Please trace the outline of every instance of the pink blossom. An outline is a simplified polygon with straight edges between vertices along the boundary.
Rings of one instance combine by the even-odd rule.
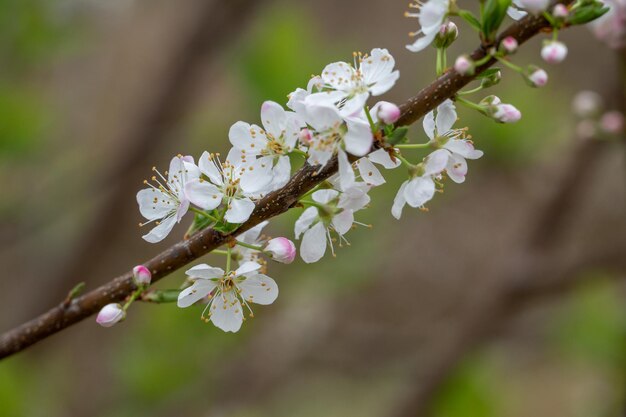
[[[150,285],[152,276],[149,269],[142,265],[138,265],[133,268],[133,276],[134,280],[137,285]]]
[[[117,323],[125,318],[125,313],[120,304],[116,303],[111,303],[104,306],[97,315],[96,322],[100,325],[104,327],[111,327]]]
[[[270,254],[273,260],[283,263],[287,264],[291,263],[295,259],[296,253],[296,249],[294,243],[290,240],[284,237],[277,237],[269,241],[265,247],[264,251]]]

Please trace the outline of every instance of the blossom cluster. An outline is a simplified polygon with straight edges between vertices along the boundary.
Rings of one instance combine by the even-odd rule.
[[[269,238],[262,233],[267,221],[255,226],[254,212],[257,202],[288,184],[298,160],[319,170],[331,163],[337,165],[337,173],[301,196],[296,206],[303,209],[294,226],[295,239],[301,241],[299,255],[305,263],[317,262],[328,252],[335,256],[335,244],[348,244],[346,236],[355,226],[370,226],[355,220],[370,203],[370,190],[387,182],[381,171],[405,167],[406,178],[399,187],[390,208],[393,217],[400,219],[406,205],[427,212],[426,206],[449,180],[457,184],[464,183],[468,170],[468,161],[483,157],[483,152],[476,149],[466,127],[458,127],[457,104],[465,105],[500,123],[513,123],[521,119],[520,110],[491,94],[476,103],[464,97],[498,84],[502,76],[500,69],[482,70],[477,75],[479,87],[458,93],[440,104],[423,118],[424,140],[409,141],[407,127],[396,126],[402,112],[398,106],[388,101],[370,102],[391,89],[400,77],[394,59],[387,49],[376,48],[367,53],[353,53],[352,62],[332,62],[309,80],[305,88],[298,88],[289,95],[285,106],[268,100],[261,105],[259,124],[238,121],[231,126],[228,136],[231,148],[225,157],[206,151],[197,159],[186,154],[172,157],[168,170],[162,173],[153,167],[154,174],[137,194],[138,209],[146,221],[139,225],[152,228],[142,237],[149,243],[161,242],[188,213],[193,213],[193,221],[187,232],[187,237],[209,226],[227,234],[241,227],[245,230],[224,250],[212,251],[226,256],[225,269],[200,263],[186,271],[187,280],[176,296],[177,305],[183,308],[198,304],[204,305],[201,318],[228,332],[238,332],[247,316],[253,317],[252,304],[268,305],[278,297],[278,284],[267,275],[268,260],[289,264],[296,258],[296,246],[286,237]],[[481,39],[494,39],[499,25],[507,13],[516,19],[527,13],[544,13],[549,1],[512,0],[486,0],[506,6],[498,13],[497,7],[479,19],[460,9],[450,0],[427,0],[410,5],[417,11],[405,14],[419,19],[421,29],[410,35],[419,37],[408,49],[416,53],[432,44],[437,50],[437,75],[453,70],[463,75],[474,75],[477,68],[494,58],[522,75],[530,86],[539,87],[547,84],[547,72],[532,65],[523,70],[508,59],[518,47],[517,40],[510,36],[491,49],[482,61],[474,61],[468,56],[458,57],[451,69],[447,67],[446,50],[460,33],[450,17],[460,16],[481,32]],[[109,326],[125,318],[127,308],[133,300],[144,295],[152,275],[145,267],[139,266],[133,271],[137,290],[125,305],[113,304],[106,306],[98,317],[99,324]],[[568,52],[555,37],[544,47],[541,54],[547,62],[560,62]],[[569,21],[570,9],[561,6],[548,14],[555,33]]]

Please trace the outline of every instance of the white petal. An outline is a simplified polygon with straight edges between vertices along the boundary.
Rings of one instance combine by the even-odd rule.
[[[280,104],[272,101],[266,101],[262,104],[261,111],[261,119],[264,129],[277,139],[281,136],[282,132],[285,128],[287,116],[285,111]]]
[[[136,196],[140,212],[146,219],[153,220],[162,218],[172,211],[176,208],[176,201],[166,194],[153,188],[149,188],[147,189],[143,189],[138,192]]]
[[[245,194],[252,195],[250,194],[255,194],[264,189],[272,182],[273,178],[272,170],[273,166],[273,157],[265,156],[251,161],[240,178],[240,185]]]
[[[238,241],[251,244],[256,244],[258,240],[260,234],[262,230],[270,221],[265,221],[260,223],[254,227],[242,233],[236,237]]]
[[[211,307],[211,320],[215,326],[226,332],[236,332],[240,329],[243,322],[243,314],[241,304],[234,294],[234,290],[232,290],[225,293],[217,295],[213,301]]]
[[[184,308],[188,307],[207,296],[216,288],[216,284],[214,281],[206,280],[201,280],[194,282],[194,284],[180,292],[177,303],[178,307]]]
[[[387,78],[391,74],[392,74],[395,63],[394,58],[389,53],[387,49],[374,48],[371,52],[369,56],[363,60],[360,66],[364,82],[369,86]],[[378,93],[372,93],[376,95],[384,93],[385,91]]]
[[[343,235],[349,231],[354,221],[353,210],[345,209],[333,217],[331,223],[335,230],[338,234]]]
[[[248,276],[238,285],[241,290],[240,294],[246,301],[262,305],[268,305],[273,303],[278,296],[279,292],[276,282],[271,278],[263,274],[256,274]]]
[[[322,72],[321,76],[324,82],[336,90],[343,90],[350,89],[354,83],[353,81],[356,77],[356,71],[352,66],[344,62],[334,62],[326,66]]]
[[[186,271],[185,274],[191,278],[207,280],[214,278],[221,278],[224,274],[224,270],[220,268],[216,267],[212,267],[206,264],[201,264],[193,267]]]
[[[255,262],[244,262],[235,272],[235,276],[238,276],[246,274],[255,271],[259,270],[261,267],[261,265]]]
[[[215,163],[212,159],[210,154],[205,151],[202,155],[199,160],[199,167],[203,174],[207,176],[213,184],[220,186],[223,184],[223,179],[221,174]]]
[[[459,183],[463,183],[468,170],[467,162],[464,158],[460,156],[455,154],[451,154],[447,164],[446,169],[448,175],[454,182]]]
[[[507,13],[511,18],[515,20],[519,20],[524,17],[527,13],[516,8],[512,6],[511,6],[507,9]]]
[[[425,162],[424,161],[425,171],[424,176],[434,175],[438,174],[445,169],[450,153],[447,149],[438,149],[427,156]]]
[[[409,205],[413,207],[420,207],[433,198],[435,191],[435,184],[431,178],[416,177],[409,181],[404,191],[404,198]]]
[[[278,158],[278,162],[274,166],[272,170],[272,184],[271,189],[272,191],[281,188],[286,185],[289,180],[291,176],[291,167],[290,160],[288,156],[283,155]]]
[[[370,202],[370,198],[368,194],[370,187],[363,183],[358,183],[353,186],[345,190],[341,195],[337,207],[342,208],[349,209],[355,212],[364,208]]]
[[[251,125],[242,121],[239,121],[232,125],[229,131],[229,140],[234,147],[245,152],[250,155],[257,155],[267,146],[267,139],[262,129],[255,125]]]
[[[443,135],[450,130],[456,121],[457,115],[454,105],[452,101],[448,99],[441,104],[437,108],[437,114],[436,123],[437,131],[439,135]]]
[[[435,124],[434,111],[430,111],[424,118],[423,121],[423,127],[428,138],[432,140],[435,136]]]
[[[357,161],[357,166],[360,175],[363,181],[370,185],[377,186],[381,185],[385,183],[385,179],[380,172],[368,158],[362,158]]]
[[[404,194],[408,181],[405,181],[401,186],[398,191],[394,199],[393,205],[391,210],[393,217],[399,220],[401,216],[403,208],[406,203],[404,196]]]
[[[339,100],[346,96],[340,92],[323,92],[321,93],[317,93],[307,97],[305,103],[307,106],[307,123],[311,125],[316,131],[323,131],[339,125],[343,123],[343,120],[337,108],[333,105],[334,101],[330,101],[330,103],[325,105],[321,105],[315,102],[318,97],[327,96],[333,96],[332,100],[338,99]],[[339,93],[339,96],[338,96],[333,93]]]
[[[355,181],[355,176],[354,171],[346,153],[343,150],[339,149],[337,157],[338,157],[338,171],[341,189],[345,189],[351,186]]]
[[[344,103],[340,113],[345,117],[349,117],[359,113],[362,111],[365,104],[370,95],[368,91],[363,93],[359,93],[350,98]]]
[[[164,219],[146,235],[142,236],[143,239],[150,243],[155,243],[159,242],[165,238],[169,234],[176,223],[176,216],[170,215]]]
[[[401,161],[398,158],[392,159],[388,152],[383,149],[378,149],[367,156],[373,162],[381,165],[387,169],[391,169],[396,168],[401,165]]]
[[[324,226],[320,221],[304,233],[300,249],[300,254],[303,260],[307,263],[311,263],[316,262],[322,258],[326,249],[326,230]]]
[[[370,151],[373,141],[373,136],[369,124],[357,119],[347,119],[348,130],[343,139],[346,151],[355,156],[364,156]]]
[[[242,199],[231,199],[229,204],[229,208],[226,213],[224,217],[227,222],[235,224],[240,223],[247,221],[254,209],[256,205],[250,199],[244,198]]]
[[[299,239],[301,234],[311,226],[311,225],[318,216],[318,212],[317,208],[313,207],[309,207],[300,216],[295,223],[295,238]]]
[[[331,158],[333,154],[333,150],[328,150],[326,149],[320,150],[313,148],[309,148],[309,157],[307,160],[308,163],[313,166],[319,165],[324,167]]]
[[[188,199],[195,205],[205,210],[211,210],[219,206],[222,201],[223,195],[219,189],[214,185],[204,180],[194,180],[187,183],[185,187],[185,193]]]
[[[339,192],[335,190],[331,189],[324,189],[316,191],[312,194],[312,199],[317,202],[321,204],[326,204],[337,197],[339,194]]]
[[[190,205],[190,201],[189,200],[185,198],[180,203],[175,213],[176,221],[179,222],[181,221],[183,216],[187,213],[188,210]]]
[[[483,152],[475,149],[472,143],[466,140],[456,139],[450,139],[443,147],[455,154],[457,154],[467,159],[477,159],[483,156]]]
[[[424,49],[430,45],[433,41],[435,37],[437,32],[435,31],[429,34],[418,38],[413,44],[409,45],[406,46],[407,49],[413,52],[418,52]]]
[[[374,96],[378,96],[390,90],[394,86],[400,75],[398,70],[392,72],[392,73],[381,79],[373,86],[370,89],[370,93]]]

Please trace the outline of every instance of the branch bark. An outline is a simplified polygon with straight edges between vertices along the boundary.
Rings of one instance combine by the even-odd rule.
[[[212,229],[203,230],[185,241],[181,241],[143,264],[153,272],[153,283],[201,256],[233,240],[236,236],[263,221],[283,213],[293,207],[300,197],[315,186],[337,172],[337,161],[334,157],[327,165],[322,168],[306,164],[296,172],[285,187],[269,194],[259,201],[249,220],[238,229],[230,234],[223,234]],[[68,306],[63,302],[42,315],[7,332],[0,337],[0,359],[21,351],[39,341],[92,315],[108,303],[121,301],[135,290],[131,270],[110,282],[76,299]],[[402,114],[396,125],[401,126],[412,124],[445,100],[452,97],[478,75],[494,64],[496,60],[492,59],[478,68],[473,76],[461,75],[451,69],[423,89],[401,106]],[[513,36],[521,44],[548,27],[548,22],[542,17],[528,16],[509,27],[501,34],[496,43],[507,36]],[[486,48],[481,46],[473,52],[472,57],[481,60],[487,53]],[[558,3],[569,4],[574,0],[562,0]]]

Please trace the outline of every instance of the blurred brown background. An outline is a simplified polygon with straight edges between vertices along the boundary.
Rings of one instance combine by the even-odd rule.
[[[372,191],[373,204],[358,220],[374,224],[373,230],[357,229],[348,235],[352,245],[316,264],[271,265],[270,275],[280,284],[281,296],[271,307],[260,307],[238,335],[226,334],[198,320],[198,311],[169,305],[134,305],[125,323],[105,330],[89,319],[0,364],[0,415],[5,416],[329,416],[437,416],[441,417],[540,416],[624,416],[626,386],[625,219],[623,141],[586,143],[576,138],[570,100],[581,88],[600,92],[611,110],[624,104],[619,56],[594,39],[584,27],[562,33],[571,53],[563,65],[547,68],[551,82],[541,90],[527,88],[519,76],[509,71],[492,93],[517,106],[525,116],[517,125],[497,125],[465,108],[458,111],[485,157],[471,163],[467,182],[461,186],[452,184],[429,205],[430,213],[406,209],[400,222],[390,216],[391,202],[404,173],[388,172],[388,184]],[[142,241],[134,196],[152,166],[165,167],[173,154],[228,150],[227,130],[237,119],[257,123],[261,103],[268,98],[285,104],[286,96],[329,62],[350,59],[352,51],[386,46],[395,57],[402,78],[385,99],[400,103],[434,78],[434,49],[415,55],[404,48],[418,21],[404,18],[405,1],[256,1],[6,0],[0,3],[0,260],[0,330],[6,330],[58,303],[78,281],[92,289],[182,238],[186,225],[178,226],[167,241],[155,246]],[[449,60],[476,47],[477,38],[460,22],[461,37],[450,50]],[[516,64],[540,64],[541,39],[535,39],[514,57]],[[272,222],[269,233],[292,237],[296,210]],[[184,276],[180,270],[158,286],[178,288]],[[418,124],[411,131],[412,139],[425,140]],[[207,263],[222,261],[208,255]]]

